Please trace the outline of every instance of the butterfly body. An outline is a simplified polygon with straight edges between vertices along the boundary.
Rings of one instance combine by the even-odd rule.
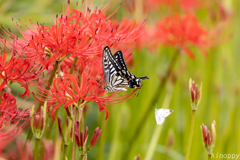
[[[137,77],[127,69],[127,67],[123,58],[123,55],[121,51],[116,52],[113,56],[112,54],[109,47],[107,46],[106,46],[103,51],[103,56],[102,60],[103,68],[104,75],[107,86],[104,89],[109,92],[113,92],[117,90],[124,91],[127,89],[122,87],[136,88],[140,86],[141,85],[141,81],[144,80],[149,79],[146,77]]]
[[[156,109],[155,107],[155,116],[157,123],[157,125],[159,125],[163,123],[166,117],[170,115],[173,111],[174,110],[168,109]]]

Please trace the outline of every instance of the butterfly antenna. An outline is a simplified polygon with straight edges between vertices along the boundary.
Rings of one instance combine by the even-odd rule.
[[[151,106],[152,108],[157,109],[157,105],[156,103],[156,107]]]

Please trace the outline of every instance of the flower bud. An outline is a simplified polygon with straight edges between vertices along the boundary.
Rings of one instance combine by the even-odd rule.
[[[77,122],[75,122],[76,129],[75,134],[76,141],[79,148],[79,150],[80,150],[82,151],[85,144],[86,144],[88,135],[87,136],[88,132],[88,128],[86,125],[84,133],[82,130],[79,134],[79,123]]]
[[[135,157],[134,156],[134,160],[140,160],[140,155],[139,155]]]
[[[202,91],[202,83],[200,89],[200,91],[198,85],[196,85],[194,81],[193,82],[191,78],[189,81],[190,100],[192,108],[192,110],[196,110],[198,105],[199,105],[200,100]]]
[[[61,121],[63,121],[60,119],[62,118],[58,116],[58,126],[59,132],[61,136],[64,143],[64,145],[69,145],[69,144],[72,139],[72,133],[71,135],[72,129],[72,121],[67,117],[66,121],[65,125],[66,124],[65,130],[63,129]]]
[[[46,119],[46,115],[47,101],[46,103],[45,101],[44,106],[41,106],[40,111],[38,114],[33,113],[35,112],[35,106],[33,106],[31,111],[30,114],[31,119],[30,123],[33,134],[36,139],[41,139],[41,138],[43,134],[45,129]]]
[[[208,153],[208,154],[212,154],[213,147],[215,146],[216,136],[216,123],[214,120],[211,126],[211,130],[210,132],[206,126],[203,123],[200,127],[202,131],[202,139],[204,147]]]
[[[99,131],[99,127],[97,127],[94,132],[91,140],[89,146],[90,149],[93,148],[100,136],[102,132],[102,130]]]

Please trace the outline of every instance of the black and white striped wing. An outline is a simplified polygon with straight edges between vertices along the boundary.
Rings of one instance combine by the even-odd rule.
[[[105,47],[103,51],[102,63],[104,76],[106,84],[107,84],[107,87],[110,83],[110,63],[109,56],[108,52],[110,52],[111,55],[110,49]]]
[[[122,76],[118,76],[114,75],[112,79],[110,80],[110,84],[115,90],[119,90],[126,91],[126,89],[121,87],[128,87],[128,81],[124,78]]]
[[[106,46],[103,51],[103,56],[102,60],[103,68],[104,75],[107,86],[105,88],[108,92],[112,92],[116,90],[119,90],[126,91],[126,89],[121,87],[128,85],[126,84],[128,84],[127,80],[120,76],[117,76],[117,73],[123,69],[121,67],[116,60],[112,55],[110,50],[109,47]]]
[[[117,51],[113,56],[120,66],[122,70],[128,71],[126,70],[128,70],[126,64],[124,60],[122,51]]]

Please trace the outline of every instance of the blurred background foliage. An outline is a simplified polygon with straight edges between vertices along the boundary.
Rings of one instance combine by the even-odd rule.
[[[143,82],[143,86],[138,97],[135,97],[125,102],[111,106],[107,106],[109,110],[109,118],[105,121],[105,112],[99,113],[97,105],[94,103],[89,103],[85,117],[85,123],[89,128],[90,136],[98,125],[103,131],[99,141],[93,149],[88,155],[88,159],[109,160],[128,159],[132,159],[140,153],[141,159],[160,159],[162,160],[169,159],[183,160],[185,154],[188,140],[190,125],[191,110],[188,84],[189,78],[193,78],[197,84],[203,83],[203,89],[201,101],[197,111],[190,159],[206,159],[207,154],[203,147],[200,126],[203,123],[208,126],[215,120],[217,125],[217,138],[215,147],[213,153],[226,154],[240,154],[240,133],[239,124],[240,120],[239,95],[240,83],[239,79],[240,71],[239,63],[240,25],[240,0],[217,0],[208,3],[221,3],[227,6],[231,10],[233,14],[224,32],[231,35],[223,40],[221,34],[217,38],[221,42],[209,49],[207,58],[198,50],[193,48],[195,59],[189,58],[185,53],[181,53],[176,63],[172,74],[168,80],[163,93],[159,98],[157,103],[153,106],[149,106],[151,99],[154,95],[159,84],[176,49],[172,47],[159,46],[155,53],[150,53],[149,48],[137,49],[133,50],[134,64],[130,70],[137,76],[148,76],[149,80]],[[49,25],[53,24],[53,18],[57,14],[62,14],[62,0],[0,0],[0,23],[7,28],[11,28],[12,32],[20,35],[13,25],[12,18],[16,19],[20,19],[26,24],[28,24],[26,17],[34,23],[38,22]],[[135,18],[141,21],[148,17],[146,27],[155,22],[160,21],[162,17],[173,14],[173,12],[164,6],[159,10],[143,14],[142,18],[133,11],[127,11],[126,6],[129,1],[123,1],[123,5],[119,9],[112,18],[120,20],[122,17]],[[156,126],[154,107],[159,108],[172,108],[174,111],[165,121],[161,126]],[[199,22],[206,30],[214,26],[214,22],[209,22],[208,18],[210,13],[208,9],[203,7],[194,13],[199,18]],[[136,127],[146,111],[150,107],[152,108],[150,113],[144,118],[145,122],[141,126],[141,130],[134,135]],[[112,13],[118,6],[121,2],[117,0],[110,8],[107,12]],[[13,85],[12,90],[16,95],[22,92],[21,87]],[[101,0],[95,0],[93,8],[101,4]],[[77,0],[71,0],[71,6],[75,8]],[[59,113],[66,117],[66,112],[62,109]],[[34,102],[28,101],[27,107]],[[106,4],[107,0],[102,3]],[[134,137],[132,141],[130,137]]]

